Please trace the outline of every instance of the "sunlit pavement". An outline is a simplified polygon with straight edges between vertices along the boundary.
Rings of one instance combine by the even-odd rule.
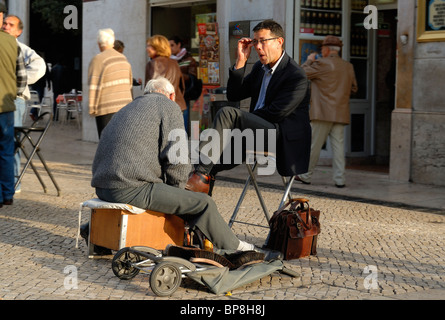
[[[443,188],[403,183],[390,182],[385,174],[350,170],[347,174],[347,188],[337,190],[331,180],[330,168],[318,167],[311,186],[294,183],[293,196],[308,198],[313,209],[320,210],[322,231],[318,241],[318,255],[298,260],[286,261],[284,265],[302,275],[296,278],[276,273],[234,290],[226,295],[215,295],[202,286],[189,279],[184,279],[181,286],[170,298],[159,298],[149,288],[149,274],[140,274],[130,281],[119,280],[111,270],[111,256],[89,259],[85,242],[81,239],[78,250],[75,247],[80,203],[95,197],[94,189],[90,187],[91,165],[97,144],[82,141],[75,122],[63,126],[57,124],[52,127],[42,146],[42,152],[63,192],[60,198],[36,157],[35,163],[39,167],[48,189],[47,195],[30,169],[22,182],[22,192],[16,195],[14,205],[0,208],[0,299],[7,300],[196,300],[292,300],[441,299],[445,299],[445,193]],[[222,175],[217,181],[213,196],[223,217],[228,221],[237,203],[247,172],[243,165],[230,173]],[[261,189],[270,213],[276,210],[282,195],[281,179],[277,176],[259,178]],[[264,215],[254,192],[250,189],[237,218],[246,222],[266,224]],[[265,241],[268,229],[237,223],[232,228],[239,238],[261,246]],[[81,221],[86,223],[88,215],[84,214]]]

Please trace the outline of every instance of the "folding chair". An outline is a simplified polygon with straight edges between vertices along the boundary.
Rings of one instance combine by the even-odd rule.
[[[21,172],[15,185],[15,190],[19,185],[28,167],[31,166],[35,174],[42,186],[46,194],[47,192],[47,188],[35,166],[32,161],[33,157],[37,154],[45,169],[57,190],[58,196],[61,196],[61,190],[55,180],[51,172],[43,158],[41,153],[40,146],[52,122],[52,113],[48,112],[45,112],[40,115],[38,119],[29,126],[25,126],[15,127],[15,137],[16,145],[15,152],[19,152],[21,150],[27,161]],[[25,149],[25,141],[28,141],[32,148],[31,154]],[[39,135],[36,141],[32,138],[32,133],[39,134]]]
[[[79,130],[81,127],[80,118],[82,110],[81,103],[75,99],[71,99],[67,101],[67,118],[70,119],[72,118],[73,114],[75,114],[77,123]]]
[[[246,194],[249,187],[250,183],[253,185],[265,216],[267,223],[270,219],[270,216],[258,185],[255,175],[255,171],[259,164],[256,158],[253,163],[246,161],[246,165],[249,175],[247,178],[243,189],[237,204],[231,217],[228,224],[231,229],[234,222],[250,225],[266,228],[269,228],[269,226],[258,225],[236,220],[238,213]],[[291,191],[292,185],[295,179],[295,177],[290,178],[288,182],[286,177],[281,177],[285,188],[283,196],[279,206],[277,207],[279,208],[283,206],[287,198],[292,199]],[[267,156],[267,161],[272,161],[276,162],[275,156],[271,154],[262,154],[263,156]],[[250,156],[256,154],[251,152]]]
[[[53,107],[52,98],[48,96],[46,96],[42,98],[41,105],[41,111],[42,113],[47,111],[48,112],[52,113]]]
[[[29,119],[31,112],[33,109],[37,109],[36,115],[38,116],[40,115],[42,106],[39,97],[38,92],[36,91],[31,90],[30,93],[30,99],[26,101],[26,109],[23,115],[23,123],[25,123],[28,117]]]

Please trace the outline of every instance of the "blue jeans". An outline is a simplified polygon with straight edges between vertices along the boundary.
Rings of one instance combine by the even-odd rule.
[[[14,126],[18,127],[23,125],[23,118],[26,108],[26,103],[24,99],[20,98],[16,98],[15,102],[16,110],[14,113]],[[21,160],[20,151],[15,154],[14,159],[14,174],[16,178],[15,182],[16,181],[20,175]],[[18,186],[18,191],[20,188],[20,186]]]
[[[14,145],[15,147],[14,138],[14,112],[7,112],[3,113],[0,113],[0,203],[2,203],[6,200],[12,199],[15,192],[14,189]]]

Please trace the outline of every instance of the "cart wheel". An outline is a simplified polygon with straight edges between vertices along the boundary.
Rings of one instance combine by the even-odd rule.
[[[151,272],[149,281],[152,291],[158,296],[164,297],[172,295],[179,287],[181,283],[182,279],[181,271],[178,266],[169,262],[161,262]]]
[[[142,261],[141,257],[138,253],[134,252],[130,252],[130,248],[127,247],[122,249],[117,252],[113,258],[112,263],[112,271],[119,279],[124,280],[129,280],[133,278],[140,273],[140,269],[132,266],[132,264]]]

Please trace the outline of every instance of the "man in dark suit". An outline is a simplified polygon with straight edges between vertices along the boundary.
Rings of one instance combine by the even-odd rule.
[[[218,172],[233,168],[236,164],[227,164],[222,161],[223,157],[222,152],[227,145],[223,138],[224,129],[252,130],[256,140],[261,139],[266,142],[263,150],[254,149],[257,151],[269,151],[275,149],[278,173],[283,176],[291,176],[306,172],[309,163],[311,139],[311,131],[309,115],[310,90],[305,72],[284,51],[284,32],[281,26],[273,20],[266,20],[257,25],[254,29],[254,39],[242,38],[238,44],[238,54],[236,63],[230,71],[227,90],[227,96],[230,101],[239,101],[244,99],[251,98],[250,113],[236,108],[227,107],[220,110],[213,123],[213,127],[220,135],[220,161],[216,161],[214,156],[206,159],[201,152],[200,163],[195,167],[195,171],[191,174],[186,189],[211,194],[214,177]],[[245,76],[247,61],[250,55],[254,46],[260,59],[253,67],[251,73]],[[272,129],[276,132],[276,139],[267,142],[268,134]],[[258,136],[262,131],[257,129],[264,129],[264,137]],[[201,142],[200,151],[207,143]],[[246,152],[242,149],[243,161]],[[234,150],[235,154],[241,150]]]

